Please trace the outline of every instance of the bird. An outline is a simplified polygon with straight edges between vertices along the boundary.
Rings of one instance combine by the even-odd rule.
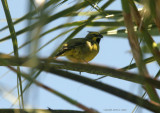
[[[99,52],[99,44],[101,40],[102,37],[103,39],[103,36],[98,32],[89,32],[86,36],[85,38],[76,38],[72,39],[65,43],[63,45],[59,52],[56,54],[54,58],[56,59],[58,57],[62,56],[66,56],[71,62],[80,63],[87,63],[93,59],[95,58],[95,57]]]

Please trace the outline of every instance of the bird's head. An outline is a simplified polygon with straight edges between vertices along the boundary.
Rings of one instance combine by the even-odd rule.
[[[89,32],[85,38],[90,39],[97,42],[98,44],[100,41],[102,37],[103,39],[103,36],[98,32]]]

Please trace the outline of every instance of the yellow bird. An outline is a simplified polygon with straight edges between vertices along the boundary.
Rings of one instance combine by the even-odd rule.
[[[89,32],[85,38],[77,38],[69,40],[68,42],[63,45],[62,49],[60,49],[60,51],[56,54],[55,58],[56,58],[60,56],[66,56],[70,61],[75,62],[84,63],[88,63],[90,61],[98,54],[99,50],[99,45],[100,41],[103,36],[100,33],[96,32]]]

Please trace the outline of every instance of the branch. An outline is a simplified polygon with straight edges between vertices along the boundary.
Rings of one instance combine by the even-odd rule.
[[[44,63],[46,62],[50,62],[48,63],[51,68],[61,69],[65,69],[74,71],[85,72],[93,74],[100,75],[110,76],[116,78],[118,78],[124,80],[130,81],[136,83],[142,84],[142,85],[146,83],[147,82],[151,84],[155,87],[159,89],[160,89],[160,81],[149,78],[142,76],[139,75],[134,73],[124,72],[123,69],[119,70],[105,66],[103,66],[92,64],[83,64],[75,63],[64,61],[56,60],[45,58],[40,58],[38,59],[39,63],[39,68],[44,66],[44,65],[48,66]],[[3,55],[0,56],[7,64],[2,64],[4,63],[0,62],[0,66],[8,66],[6,65],[13,66],[23,66],[32,68],[34,64],[32,64],[32,59],[30,59],[26,57],[21,58],[17,59],[14,57]]]
[[[41,113],[87,113],[85,111],[81,111],[71,110],[57,110],[43,109],[0,109],[0,113],[34,113],[32,112]]]
[[[160,105],[157,103],[152,103],[147,100],[145,100],[128,92],[125,91],[111,86],[110,85],[99,82],[96,81],[85,77],[79,76],[79,75],[64,71],[54,68],[52,64],[45,65],[45,63],[40,63],[36,68],[50,73],[55,74],[58,76],[59,76],[73,80],[78,82],[83,83],[90,86],[98,89],[103,91],[114,95],[131,102],[143,107],[149,110],[156,112],[160,111]],[[39,86],[43,85],[41,84],[37,81],[33,80],[30,76],[23,73],[22,72],[22,76],[28,80],[31,81]],[[92,65],[81,64],[71,63],[71,64],[75,65],[75,64],[81,67],[86,66],[90,69],[93,70],[91,69],[95,66],[94,65],[90,66]],[[45,87],[42,87],[49,91],[51,92],[55,92],[56,91],[49,90],[47,89],[51,89],[45,86]],[[11,69],[12,70],[16,72],[15,69],[14,69],[9,66]],[[60,62],[65,64],[69,62]],[[98,68],[102,70],[99,71],[101,71],[104,69]]]

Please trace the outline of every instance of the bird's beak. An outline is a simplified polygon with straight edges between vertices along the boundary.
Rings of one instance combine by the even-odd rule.
[[[99,38],[103,38],[103,35],[99,34],[98,38],[99,36]]]

